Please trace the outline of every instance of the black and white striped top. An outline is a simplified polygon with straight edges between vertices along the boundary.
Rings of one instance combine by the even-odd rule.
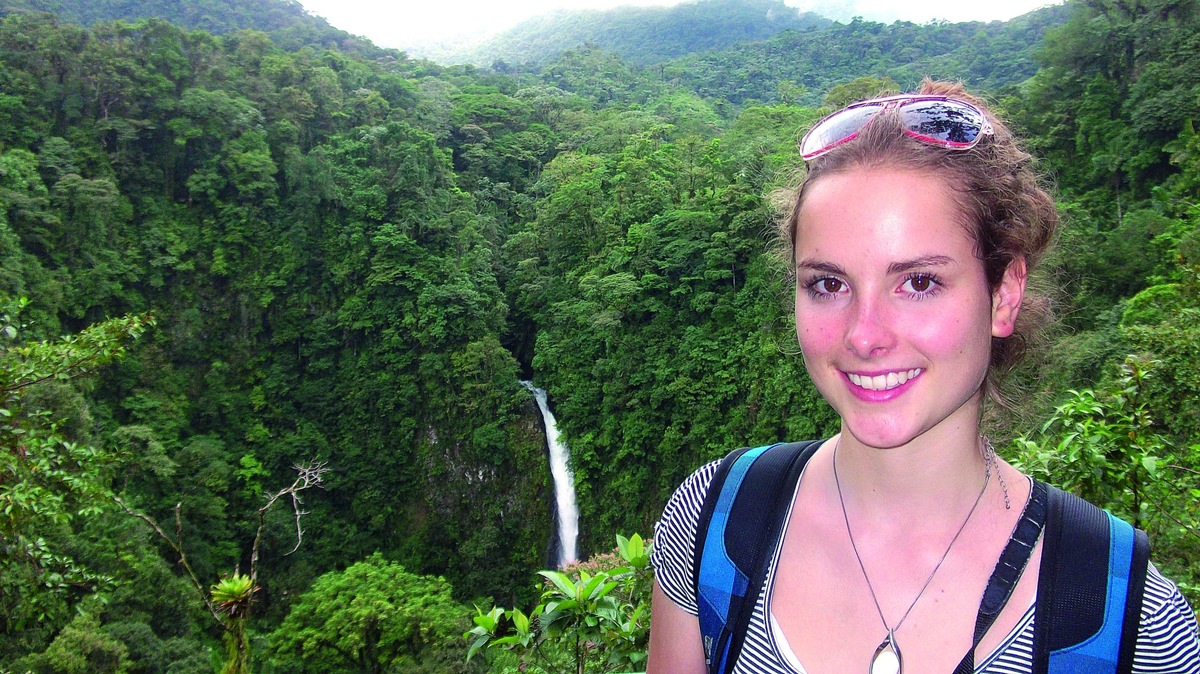
[[[1146,583],[1133,670],[1136,674],[1200,674],[1200,634],[1194,614],[1174,584],[1165,578],[1151,564]],[[718,463],[714,462],[699,469],[682,484],[668,503],[656,528],[652,556],[658,582],[664,593],[685,611],[694,615],[699,611],[692,582],[693,550],[697,524],[704,497]],[[740,657],[732,674],[807,674],[767,610],[776,559],[757,601]],[[976,664],[975,674],[1028,674],[1032,667],[1034,609],[1032,605],[1015,627],[992,653]]]

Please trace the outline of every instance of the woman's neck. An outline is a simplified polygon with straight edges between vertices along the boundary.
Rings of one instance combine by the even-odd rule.
[[[865,516],[916,522],[945,515],[953,519],[961,506],[967,507],[977,498],[988,468],[977,427],[927,433],[902,446],[887,448],[870,447],[859,442],[845,428],[835,441],[835,459],[840,485],[840,497]]]

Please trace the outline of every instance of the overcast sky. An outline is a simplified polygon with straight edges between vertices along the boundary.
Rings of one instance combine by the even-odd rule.
[[[558,9],[605,9],[621,6],[664,6],[676,4],[682,0],[300,0],[301,4],[313,13],[326,18],[333,26],[351,33],[365,36],[381,46],[401,49],[448,42],[470,42],[511,27],[523,20]],[[953,22],[1004,20],[1050,4],[1060,4],[1060,0],[907,0],[785,0],[786,4],[841,20],[856,16],[887,23],[902,19],[924,24],[935,19]]]

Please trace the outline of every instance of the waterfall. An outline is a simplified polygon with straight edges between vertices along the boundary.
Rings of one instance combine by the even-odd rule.
[[[572,474],[569,467],[569,452],[565,444],[560,442],[555,419],[549,408],[546,391],[536,387],[528,380],[520,383],[533,393],[543,417],[546,437],[550,455],[550,466],[554,484],[558,525],[559,547],[558,567],[577,559],[578,515]]]

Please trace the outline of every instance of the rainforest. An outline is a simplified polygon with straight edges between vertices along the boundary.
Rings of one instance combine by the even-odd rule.
[[[800,19],[764,33],[750,20],[772,1],[703,0],[641,39],[579,23],[605,19],[597,12],[543,29],[584,41],[490,52],[488,65],[438,65],[336,30],[289,0],[0,1],[0,672],[7,674],[282,672],[629,672],[644,666],[653,525],[672,490],[697,467],[738,447],[829,435],[837,421],[806,377],[789,311],[790,282],[774,251],[775,199],[803,170],[795,142],[816,119],[854,99],[917,88],[923,77],[963,81],[1013,123],[1051,183],[1065,224],[1039,284],[1054,297],[1058,320],[986,422],[997,451],[1029,473],[1078,493],[1149,531],[1155,561],[1194,603],[1200,598],[1200,151],[1200,8],[1195,0],[1073,0],[1004,22],[910,24]],[[581,562],[556,570],[554,494],[541,416],[524,379],[547,392],[575,474]],[[706,16],[741,33],[687,38]],[[658,21],[654,13],[618,17],[617,27]]]

